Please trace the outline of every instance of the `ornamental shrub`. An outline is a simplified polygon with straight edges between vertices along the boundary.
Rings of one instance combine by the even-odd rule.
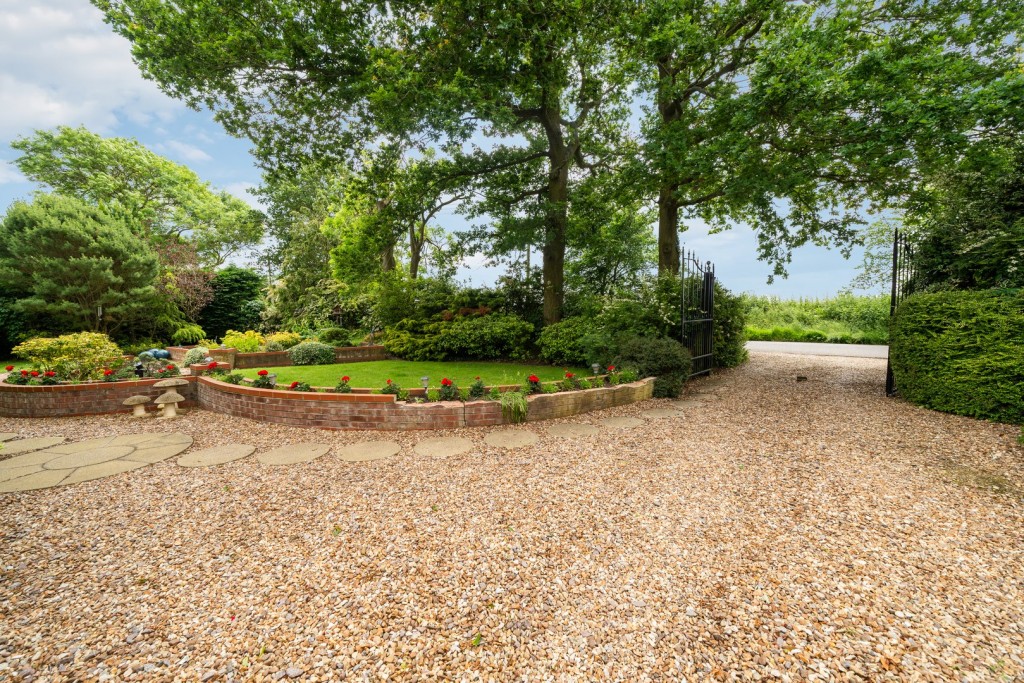
[[[713,360],[716,367],[728,368],[738,366],[747,360],[748,356],[745,346],[746,311],[742,297],[733,294],[727,289],[715,282],[714,305]]]
[[[335,360],[334,347],[329,345],[316,342],[304,342],[289,349],[288,352],[289,357],[294,365],[319,365],[332,364]]]
[[[15,355],[28,361],[39,369],[56,371],[57,375],[69,381],[81,381],[101,378],[103,369],[109,367],[116,367],[123,364],[123,357],[120,349],[103,333],[83,332],[51,338],[34,338],[21,343],[12,350]]]
[[[234,348],[243,353],[253,353],[258,351],[260,347],[265,344],[265,339],[262,335],[255,331],[249,330],[243,333],[232,330],[225,331],[222,341],[224,345],[229,348]]]
[[[198,346],[189,350],[185,355],[183,363],[187,368],[190,365],[203,363],[209,355],[209,348]]]
[[[675,397],[679,395],[683,384],[689,376],[691,365],[691,355],[684,345],[673,339],[634,337],[623,342],[616,365],[635,371],[642,377],[655,376],[654,397]]]
[[[276,332],[266,336],[266,342],[268,346],[272,343],[278,344],[284,350],[292,348],[302,341],[302,335],[292,332]]]
[[[481,317],[467,317],[454,320],[443,329],[438,344],[445,352],[446,358],[459,359],[520,359],[528,356],[534,331],[534,325],[512,315],[493,314]]]
[[[350,346],[350,334],[348,330],[340,327],[329,327],[317,331],[316,337],[319,342],[333,346]]]
[[[1024,423],[1024,290],[988,290],[984,291],[949,291],[912,295],[899,306],[893,319],[890,332],[890,357],[898,391],[907,401],[933,409],[972,417],[1012,423]]]
[[[592,332],[595,326],[591,319],[582,317],[572,317],[548,326],[542,330],[538,341],[541,357],[546,361],[554,365],[568,365],[577,366],[590,364],[589,350],[586,343],[587,336]]]

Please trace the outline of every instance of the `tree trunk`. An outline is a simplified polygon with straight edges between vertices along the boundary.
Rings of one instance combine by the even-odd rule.
[[[572,158],[572,150],[565,145],[562,133],[560,110],[556,107],[547,107],[542,120],[549,143],[549,171],[546,197],[548,201],[544,243],[542,251],[543,307],[543,322],[545,326],[561,321],[564,299],[564,269],[568,215],[568,191],[569,169]]]
[[[415,280],[417,279],[421,256],[422,248],[425,242],[425,224],[419,228],[419,234],[417,234],[417,226],[411,226],[409,230],[410,256],[410,262],[409,267],[410,279]]]
[[[390,244],[385,249],[381,255],[381,268],[383,272],[389,272],[395,270],[396,264],[394,250],[394,245]]]
[[[680,250],[678,225],[679,203],[675,193],[677,188],[673,183],[662,184],[659,193],[658,262],[658,274],[670,273],[677,274],[680,266]]]

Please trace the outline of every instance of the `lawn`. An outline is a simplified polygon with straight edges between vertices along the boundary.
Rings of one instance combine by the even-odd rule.
[[[397,360],[388,360],[325,365],[272,367],[264,368],[272,373],[276,373],[278,386],[298,380],[307,382],[314,386],[333,387],[344,374],[350,376],[350,386],[362,388],[378,388],[384,386],[388,378],[403,388],[414,388],[422,386],[420,378],[427,375],[430,379],[430,387],[439,387],[442,379],[446,377],[455,381],[459,386],[468,387],[478,375],[486,385],[513,384],[524,382],[527,376],[534,373],[542,381],[560,380],[568,369],[581,377],[591,374],[588,369],[554,367],[541,364],[523,364],[496,362],[417,362]],[[246,377],[255,378],[259,368],[238,371]]]

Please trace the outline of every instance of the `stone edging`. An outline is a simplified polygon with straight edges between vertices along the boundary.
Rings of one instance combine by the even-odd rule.
[[[297,392],[280,389],[261,389],[231,384],[202,376],[186,378],[188,385],[176,388],[186,399],[185,407],[200,407],[208,410],[270,423],[331,429],[377,429],[384,430],[439,429],[499,425],[505,422],[498,401],[440,402],[417,404],[398,403],[392,395],[353,393],[346,394]],[[124,412],[131,410],[121,405],[126,398],[139,394],[156,398],[165,390],[152,388],[157,379],[135,381],[46,386],[24,386],[0,384],[0,417],[55,417]],[[622,405],[650,398],[653,392],[653,377],[636,382],[609,387],[529,396],[528,421],[551,419]]]

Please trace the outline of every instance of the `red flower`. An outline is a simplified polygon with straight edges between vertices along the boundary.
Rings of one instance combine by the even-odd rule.
[[[480,376],[476,376],[475,379],[475,380],[479,381],[481,379]]]
[[[9,372],[13,370],[15,366],[11,365],[7,365],[5,369]]]
[[[57,374],[53,371],[48,371],[44,373],[46,377],[53,377]]]
[[[103,375],[105,376],[109,376],[115,373],[110,369],[106,369],[103,371]]]
[[[294,381],[290,384],[290,388],[293,389],[298,386],[299,382],[298,381]]]
[[[610,372],[614,372],[616,366],[612,365],[609,365],[608,367],[608,371]]]
[[[174,370],[175,368],[176,367],[172,364],[168,364],[166,368],[168,370]]]
[[[28,375],[28,371],[26,370],[21,370],[21,374],[22,376],[26,376]]]
[[[213,370],[217,368],[218,366],[218,362],[216,361],[212,361],[212,362],[208,364],[207,369],[209,370]]]
[[[260,376],[266,376],[269,374],[267,370],[260,370],[256,373]]]
[[[387,379],[386,382],[388,385],[392,384],[392,380],[391,379]]]
[[[39,372],[37,371],[31,371],[31,373],[30,373],[32,377],[37,377],[39,376]]]
[[[566,372],[565,375],[566,378],[569,379],[573,378],[574,376],[575,375],[571,372]]]
[[[346,375],[341,378],[341,381],[346,382],[347,382],[350,380],[349,376]]]
[[[528,381],[532,383],[537,383],[539,382],[539,378],[535,375],[531,374],[528,378]]]
[[[453,385],[451,380],[447,378],[443,378],[441,382],[442,386],[449,386]]]

